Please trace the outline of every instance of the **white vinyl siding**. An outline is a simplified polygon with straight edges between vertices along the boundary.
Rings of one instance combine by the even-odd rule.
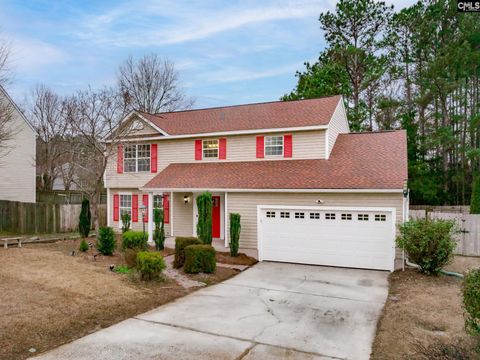
[[[339,134],[344,133],[349,133],[349,127],[344,108],[342,101],[344,100],[340,100],[333,114],[328,127],[328,154],[330,154],[333,149],[336,140]]]

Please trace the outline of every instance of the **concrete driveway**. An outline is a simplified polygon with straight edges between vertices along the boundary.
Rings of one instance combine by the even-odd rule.
[[[263,262],[227,281],[201,290],[151,311],[97,332],[53,350],[34,359],[241,359],[245,360],[260,359],[368,359],[378,319],[387,296],[388,286],[386,272]]]

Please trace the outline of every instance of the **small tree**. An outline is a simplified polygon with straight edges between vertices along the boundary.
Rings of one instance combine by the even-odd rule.
[[[116,247],[115,236],[113,229],[114,228],[108,227],[100,227],[99,230],[97,238],[97,247],[98,251],[104,255],[112,255],[115,248]]]
[[[82,238],[84,238],[88,237],[90,231],[91,221],[91,214],[90,210],[89,201],[87,198],[83,198],[81,208],[81,212],[79,218],[79,226],[78,224],[80,234]]]
[[[123,213],[121,217],[122,221],[122,233],[123,233],[127,232],[130,228],[130,224],[131,216],[126,212],[124,213]]]
[[[164,248],[165,235],[164,226],[164,214],[163,210],[155,208],[153,213],[154,217],[155,228],[154,232],[154,236],[153,236],[156,248],[157,251],[165,249]]]
[[[471,198],[470,207],[470,214],[480,214],[480,174],[475,177],[473,182]]]
[[[85,240],[86,239],[82,239],[79,246],[79,250],[82,252],[84,252],[88,251],[89,247],[89,246]]]
[[[212,241],[212,208],[213,202],[211,193],[207,191],[197,197],[198,217],[197,230],[197,234],[199,238],[204,244],[211,245]]]
[[[241,218],[240,214],[236,213],[230,213],[230,252],[231,256],[235,257],[238,255],[239,243],[240,234],[241,228],[240,220]]]

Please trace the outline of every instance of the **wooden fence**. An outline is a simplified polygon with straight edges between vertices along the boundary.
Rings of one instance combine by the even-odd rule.
[[[81,208],[81,204],[64,204],[32,203],[27,203],[7,201],[0,201],[0,231],[19,234],[30,234],[53,233],[69,232],[76,231],[78,227],[78,221]],[[99,218],[101,227],[106,225],[106,205],[99,205]]]
[[[414,210],[410,209],[410,218],[414,219],[419,218],[425,218],[426,215],[431,219],[439,219],[452,220],[456,221],[460,230],[460,233],[456,235],[457,245],[456,254],[472,256],[480,256],[480,214],[470,214],[463,212],[427,211],[429,210]]]

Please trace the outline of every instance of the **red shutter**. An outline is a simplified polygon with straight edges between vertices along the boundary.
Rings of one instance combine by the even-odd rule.
[[[119,196],[118,194],[114,194],[113,197],[113,220],[115,221],[119,221]]]
[[[156,144],[151,144],[151,173],[156,173],[157,171],[158,149],[158,145]]]
[[[202,140],[195,140],[195,160],[202,160]]]
[[[166,193],[164,193],[163,196],[163,204],[164,218],[164,222],[165,224],[169,224],[169,195]]]
[[[292,156],[292,135],[290,134],[288,135],[284,135],[284,157],[287,158],[291,158]]]
[[[132,217],[132,222],[138,222],[138,195],[132,195],[132,214],[131,219]]]
[[[123,145],[121,144],[119,144],[117,148],[117,173],[123,173]]]
[[[142,198],[142,202],[145,207],[146,207],[145,212],[144,222],[148,222],[148,217],[149,211],[148,206],[149,198],[148,194],[143,194]]]
[[[264,158],[264,136],[257,136],[256,139],[256,158]]]
[[[226,155],[227,149],[226,150],[227,144],[227,139],[225,138],[220,138],[219,141],[219,158],[220,160],[224,160],[226,159]]]

